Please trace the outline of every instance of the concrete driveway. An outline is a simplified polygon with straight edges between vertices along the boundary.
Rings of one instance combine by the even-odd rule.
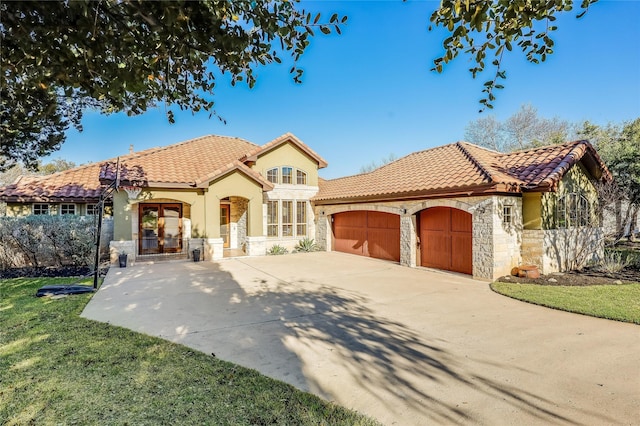
[[[637,424],[640,417],[640,326],[556,311],[515,301],[491,292],[487,284],[459,275],[421,269],[410,269],[386,262],[338,253],[313,253],[271,257],[226,259],[219,262],[141,264],[124,269],[111,268],[104,283],[83,312],[84,317],[121,326],[174,341],[261,372],[371,416],[388,425],[433,424]]]

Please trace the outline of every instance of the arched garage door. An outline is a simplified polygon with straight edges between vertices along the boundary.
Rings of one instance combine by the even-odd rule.
[[[434,268],[453,271],[472,275],[472,215],[466,212],[448,207],[435,207],[420,211],[420,231],[421,265]]]
[[[338,251],[381,259],[399,261],[400,257],[400,217],[394,214],[372,211],[350,211],[333,214],[334,250]]]

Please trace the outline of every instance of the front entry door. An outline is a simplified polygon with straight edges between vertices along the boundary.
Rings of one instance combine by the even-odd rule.
[[[226,204],[220,204],[220,235],[223,240],[223,248],[230,248],[230,206]]]
[[[142,255],[149,254],[178,253],[182,251],[181,214],[181,204],[140,204],[139,209],[139,253]]]

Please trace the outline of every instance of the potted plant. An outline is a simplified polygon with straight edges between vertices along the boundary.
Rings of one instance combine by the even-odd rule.
[[[127,258],[128,256],[126,252],[122,251],[119,255],[118,260],[119,258],[119,267],[122,268],[126,268],[127,264]]]

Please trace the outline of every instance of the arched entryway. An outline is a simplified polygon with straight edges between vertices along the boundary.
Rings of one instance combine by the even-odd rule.
[[[434,207],[421,211],[419,215],[419,225],[421,264],[423,266],[469,274],[473,274],[472,239],[472,215],[462,210],[449,207]]]
[[[138,222],[139,226],[138,239],[138,253],[142,255],[175,253],[180,253],[183,249],[183,203],[175,203],[158,202],[156,203],[140,203],[138,206]]]
[[[333,250],[386,260],[400,261],[400,215],[375,211],[350,211],[333,214],[333,233],[334,239]]]

